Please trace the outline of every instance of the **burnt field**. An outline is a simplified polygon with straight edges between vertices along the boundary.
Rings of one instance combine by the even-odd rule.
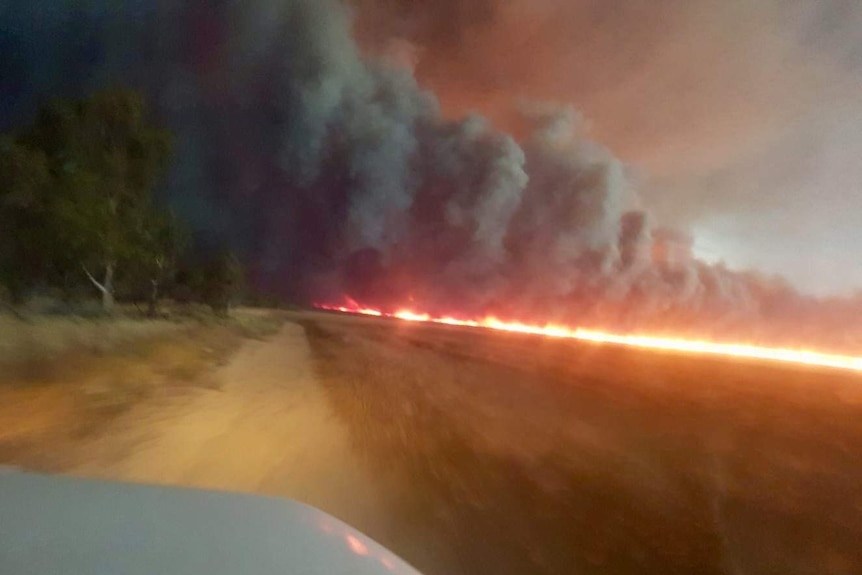
[[[862,565],[862,374],[653,352],[512,334],[315,313],[297,315],[310,342],[314,368],[336,415],[347,426],[352,447],[375,480],[392,514],[391,529],[370,533],[429,575],[532,573],[660,574],[777,573],[861,573]]]

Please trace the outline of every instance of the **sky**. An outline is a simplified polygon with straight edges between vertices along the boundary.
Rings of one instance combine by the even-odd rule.
[[[644,206],[662,223],[691,232],[697,255],[709,261],[724,260],[730,267],[781,274],[805,292],[838,295],[862,288],[862,138],[862,3],[855,0],[624,0],[354,0],[357,36],[363,49],[413,68],[420,85],[435,92],[446,115],[455,119],[470,111],[481,112],[501,128],[519,134],[522,108],[541,101],[574,106],[582,115],[591,135],[624,161],[638,185]]]

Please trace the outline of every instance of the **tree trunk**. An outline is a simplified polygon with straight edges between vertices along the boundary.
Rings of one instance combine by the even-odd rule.
[[[157,305],[159,293],[159,281],[156,279],[151,280],[152,288],[149,301],[147,315],[151,318],[156,316],[157,312]]]
[[[100,283],[87,269],[82,263],[82,268],[91,282],[102,294],[102,308],[105,313],[112,314],[114,310],[114,289],[113,285],[114,269],[114,265],[112,261],[105,264],[105,273],[104,282]]]
[[[105,277],[102,286],[102,303],[103,311],[109,314],[112,314],[114,310],[114,289],[113,284],[114,268],[113,263],[107,263],[105,269]]]

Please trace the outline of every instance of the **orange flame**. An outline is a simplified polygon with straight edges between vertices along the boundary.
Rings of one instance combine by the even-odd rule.
[[[437,317],[404,309],[391,313],[369,308],[325,305],[321,304],[314,307],[324,310],[378,317],[385,317],[414,322],[423,322],[465,327],[486,329],[584,341],[595,343],[606,343],[648,349],[755,359],[833,368],[862,372],[862,357],[833,354],[804,349],[776,348],[737,343],[724,343],[693,339],[664,337],[645,335],[623,335],[579,328],[572,329],[564,326],[550,325],[541,326],[505,321],[490,316],[476,320],[466,320],[450,317]]]

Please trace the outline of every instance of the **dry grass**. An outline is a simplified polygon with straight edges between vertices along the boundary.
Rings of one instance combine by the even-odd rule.
[[[0,316],[0,365],[31,362],[49,362],[71,352],[103,354],[133,342],[178,332],[187,327],[182,324],[163,320],[145,321],[129,318],[107,319],[86,319],[73,317],[51,316],[34,317],[25,321],[9,316]]]
[[[246,338],[263,338],[276,332],[283,320],[280,314],[254,310],[237,310],[230,319],[217,318],[197,310],[194,315],[172,314],[171,319],[146,320],[123,317],[112,319],[84,319],[69,317],[35,317],[26,321],[0,316],[0,463],[11,463],[38,468],[51,468],[51,454],[61,453],[64,446],[94,432],[138,402],[160,393],[180,393],[193,387],[215,387],[220,383],[211,377],[212,368],[225,364]]]
[[[428,574],[587,573],[605,574],[862,573],[862,506],[862,464],[853,454],[862,441],[862,411],[858,377],[834,372],[780,368],[754,363],[731,363],[503,334],[484,334],[440,327],[319,317],[305,324],[326,390],[337,413],[349,425],[356,447],[386,487],[401,522],[456,556],[451,564],[434,563],[396,536],[386,542]]]
[[[8,315],[0,315],[0,371],[0,384],[13,370],[31,368],[37,371],[58,366],[65,369],[63,362],[71,355],[100,356],[116,352],[123,353],[146,346],[148,342],[185,335],[192,331],[209,328],[250,338],[258,339],[275,333],[284,319],[279,313],[265,310],[239,309],[228,318],[216,317],[205,308],[196,306],[173,309],[160,319],[146,319],[128,311],[113,318],[86,318],[71,316],[34,316],[24,320]]]

